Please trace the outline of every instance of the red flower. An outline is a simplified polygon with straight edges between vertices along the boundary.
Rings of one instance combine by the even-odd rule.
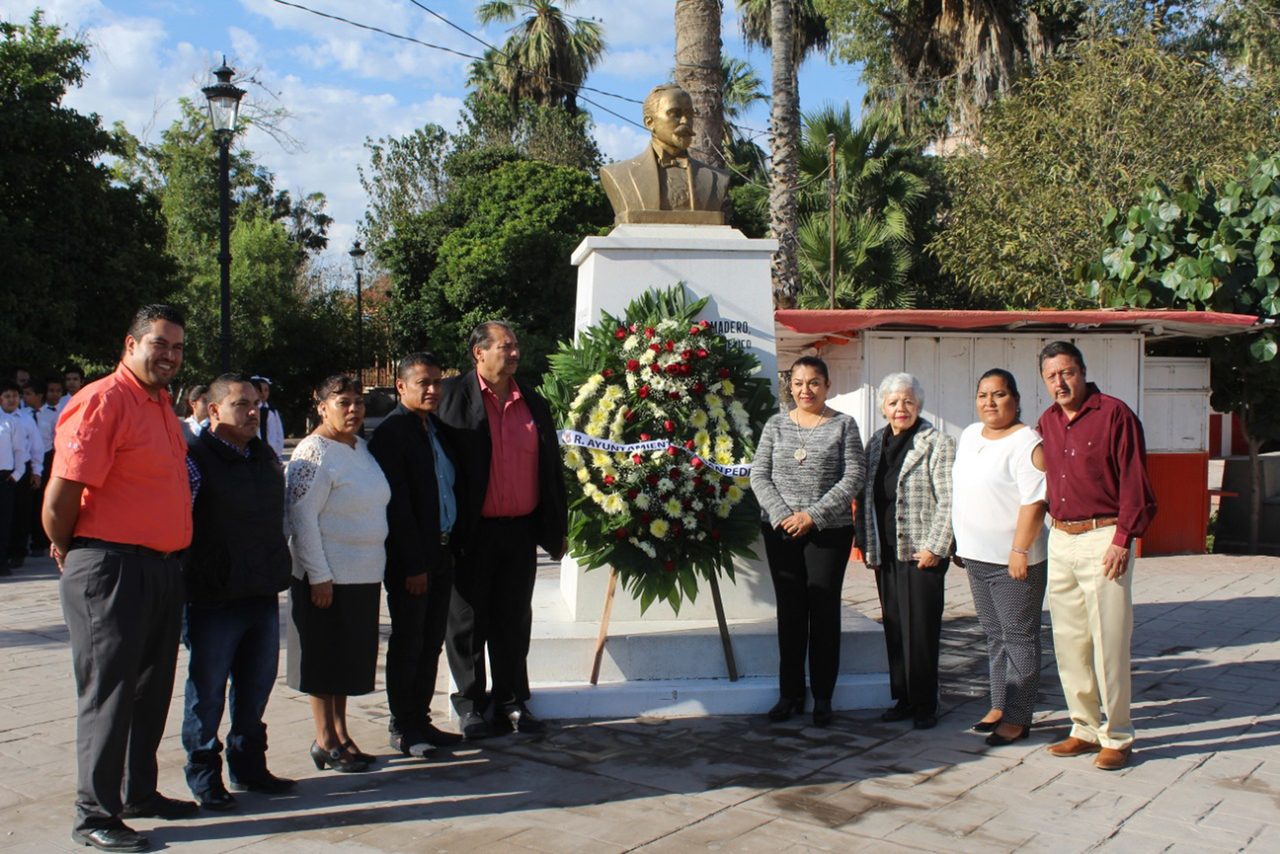
[[[686,349],[681,352],[681,359],[684,361],[689,361],[693,355],[693,351]]]
[[[705,386],[702,382],[698,381],[693,385],[692,390],[695,394],[702,395],[705,391]]]
[[[667,352],[674,352],[675,345],[673,340],[667,340],[664,345]]]
[[[632,459],[634,464],[639,465],[643,463],[643,458],[641,454],[637,453],[632,455]]]
[[[668,393],[669,399],[674,400],[678,400],[681,396],[679,391],[672,391]]]
[[[630,410],[626,410],[624,413],[624,420],[629,421],[634,420],[635,416],[634,411]]]
[[[691,439],[685,442],[685,447],[690,450],[693,450],[695,446],[694,440]]]
[[[637,329],[637,325],[636,324],[632,324],[628,327],[630,332],[634,333]]]
[[[676,363],[671,363],[673,364],[668,365],[665,370],[668,375],[678,375],[682,366]]]
[[[651,437],[649,433],[641,433],[640,436],[641,441],[649,441]]]
[[[604,369],[601,374],[606,378],[613,376],[614,372],[612,369]]]
[[[718,372],[718,376],[723,379],[729,378],[731,374],[730,370],[727,368],[721,368]]]
[[[667,454],[670,456],[675,456],[679,453],[675,446],[669,446],[667,449]]]
[[[658,374],[662,372],[662,369],[656,362],[649,365],[649,368],[652,373]]]
[[[646,476],[646,481],[650,486],[654,486],[658,483],[659,479],[656,474],[650,474]]]
[[[638,497],[638,490],[634,489],[629,489],[627,493],[628,498],[633,500]]]
[[[691,508],[692,503],[691,499],[683,499],[682,504],[683,508],[687,510]]]
[[[655,342],[649,345],[649,349],[656,353],[661,352],[661,345]]]
[[[710,533],[711,538],[715,540],[721,539],[721,531],[713,529]]]
[[[699,325],[704,329],[709,328],[710,324],[707,320],[703,319]]]
[[[614,534],[615,538],[619,540],[626,540],[628,533],[626,528],[618,528],[620,529],[615,529]]]
[[[675,366],[678,368],[678,373],[683,376],[689,376],[692,371],[692,366],[688,364],[680,364]]]
[[[637,372],[642,368],[638,360],[632,359],[627,362],[627,370],[634,372]]]
[[[704,484],[704,480],[701,475],[696,475],[693,479],[693,483],[695,487],[702,487]]]
[[[672,534],[677,537],[681,536],[683,532],[683,526],[679,523],[673,523],[670,529]]]
[[[675,572],[675,566],[672,561],[666,561],[664,564],[664,571],[669,572]]]
[[[691,466],[695,469],[699,469],[705,465],[704,461],[698,457],[694,457],[691,461]]]
[[[696,356],[700,359],[704,359],[708,357],[709,353],[705,348],[698,348],[696,351]]]
[[[720,491],[723,495],[728,492],[731,486],[730,482],[726,480],[720,484]]]
[[[615,339],[622,340],[626,338],[629,332],[624,328],[620,327],[615,331]]]
[[[641,398],[647,398],[649,394],[649,389],[648,385],[642,385],[637,391],[637,395]]]
[[[656,334],[656,330],[652,327],[645,327],[644,334],[646,338],[652,339]]]
[[[678,467],[674,467],[669,470],[669,475],[672,480],[678,480],[681,475],[681,471]]]
[[[701,332],[701,327],[697,326],[693,326],[689,331],[690,336],[697,335]]]
[[[651,522],[653,518],[652,514],[648,512],[644,512],[641,517],[641,521],[645,523]]]
[[[674,430],[674,423],[670,420],[665,420],[663,423],[663,427],[665,431],[669,433]]]
[[[611,475],[606,475],[603,479],[604,485],[612,485],[615,481],[615,477]]]

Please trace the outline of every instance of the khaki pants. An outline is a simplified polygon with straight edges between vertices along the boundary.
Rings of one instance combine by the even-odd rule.
[[[1130,714],[1131,688],[1130,646],[1133,624],[1131,585],[1133,558],[1130,552],[1129,569],[1119,580],[1108,580],[1101,562],[1116,530],[1111,526],[1073,535],[1053,528],[1049,537],[1048,597],[1058,671],[1072,723],[1072,736],[1110,748],[1125,748],[1135,739]]]

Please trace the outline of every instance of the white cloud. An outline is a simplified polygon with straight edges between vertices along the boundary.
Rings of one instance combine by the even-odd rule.
[[[594,137],[607,160],[622,160],[632,157],[641,152],[650,139],[648,132],[630,125],[618,123],[596,124]]]

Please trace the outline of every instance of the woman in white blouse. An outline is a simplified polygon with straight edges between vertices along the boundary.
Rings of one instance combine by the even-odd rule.
[[[988,735],[987,744],[998,747],[1028,737],[1038,688],[1041,661],[1040,620],[1047,575],[1047,530],[1043,523],[1046,511],[1043,451],[1038,433],[1020,421],[1020,398],[1014,376],[1003,369],[990,369],[980,379],[975,400],[980,421],[967,427],[959,440],[952,479],[963,499],[951,505],[958,562],[966,568],[980,622],[988,636],[991,709],[973,728]]]
[[[327,766],[338,772],[364,771],[375,758],[358,750],[347,729],[346,714],[347,697],[374,691],[379,635],[380,593],[385,564],[385,540],[389,530],[385,510],[391,495],[386,479],[358,433],[364,421],[365,404],[361,389],[351,377],[333,376],[316,389],[321,424],[294,449],[287,471],[288,520],[293,564],[288,651],[288,685],[309,695],[317,734],[310,753],[318,770]]]

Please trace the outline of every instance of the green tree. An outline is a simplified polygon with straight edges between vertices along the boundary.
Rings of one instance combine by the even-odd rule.
[[[1250,154],[1245,170],[1218,185],[1202,171],[1174,185],[1154,181],[1123,214],[1112,208],[1102,221],[1106,248],[1083,272],[1091,292],[1110,305],[1158,306],[1252,314],[1275,321],[1280,315],[1280,274],[1277,270],[1277,253],[1280,249],[1280,154]],[[1249,550],[1256,553],[1263,487],[1259,450],[1263,440],[1280,438],[1280,349],[1275,332],[1271,329],[1215,342],[1211,349],[1214,408],[1238,416],[1248,442],[1253,479]]]
[[[1009,308],[1078,307],[1095,303],[1079,283],[1078,265],[1101,254],[1101,238],[1096,224],[1107,209],[1124,207],[1151,177],[1171,181],[1197,168],[1216,179],[1241,169],[1252,146],[1273,147],[1280,125],[1267,91],[1192,58],[1165,50],[1154,38],[1139,35],[1124,39],[1108,38],[1082,43],[1072,57],[1060,57],[1022,84],[1015,94],[991,106],[973,148],[946,159],[953,206],[933,247],[944,269],[978,297],[1000,300]]]
[[[156,201],[138,182],[115,182],[100,160],[122,154],[125,141],[102,128],[96,115],[85,116],[61,104],[69,88],[82,84],[90,53],[85,43],[63,36],[60,27],[46,23],[38,10],[25,25],[0,21],[0,257],[4,271],[0,278],[0,364],[60,366],[71,358],[102,365],[115,363],[129,318],[140,304],[171,298],[176,285],[173,265],[164,254],[165,232]]]
[[[514,23],[513,33],[504,44],[498,56],[485,55],[490,69],[473,69],[472,79],[491,81],[495,88],[514,102],[527,99],[541,105],[557,105],[572,114],[577,112],[577,93],[588,74],[606,51],[601,24],[578,16],[571,25],[562,9],[547,0],[488,0],[478,7],[476,14],[479,23]],[[564,9],[573,5],[577,0],[562,0]]]
[[[528,99],[513,101],[508,98],[477,91],[468,96],[460,120],[459,132],[451,138],[453,148],[462,151],[514,149],[524,157],[595,174],[603,163],[603,157],[591,134],[592,124],[589,114],[584,111],[571,113],[558,106],[540,104]]]
[[[390,236],[395,222],[433,207],[444,197],[447,187],[442,165],[452,146],[451,136],[438,125],[430,123],[403,137],[366,139],[365,147],[369,154],[369,165],[357,167],[360,181],[369,202],[361,229],[370,248],[375,249]]]
[[[567,258],[583,237],[603,232],[613,218],[606,198],[592,177],[581,171],[523,158],[516,151],[492,149],[454,153],[444,166],[452,191],[439,205],[396,224],[393,237],[384,245],[381,260],[395,285],[392,306],[397,347],[432,347],[448,363],[463,369],[470,364],[465,345],[471,327],[482,320],[500,318],[512,323],[522,341],[522,375],[534,383],[544,370],[557,342],[572,335],[576,273]]]

